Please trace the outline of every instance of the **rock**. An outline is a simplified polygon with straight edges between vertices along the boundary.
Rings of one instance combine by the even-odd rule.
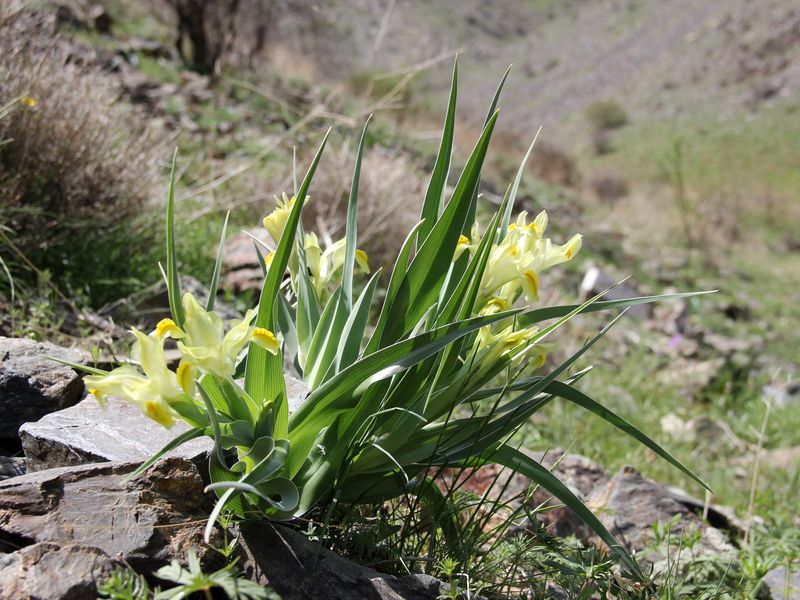
[[[703,361],[698,361],[683,359],[677,359],[671,362],[670,366],[660,374],[659,378],[663,384],[679,386],[683,392],[690,396],[695,397],[712,383],[720,374],[725,365],[725,358],[715,358]]]
[[[245,574],[263,585],[269,585],[285,600],[359,600],[366,598],[377,600],[435,600],[450,591],[448,585],[427,575],[414,575],[398,578],[358,565],[327,550],[294,530],[264,522],[241,525],[239,542],[243,560],[241,564]]]
[[[24,424],[20,430],[20,437],[27,462],[29,472],[81,464],[114,461],[144,462],[177,436],[191,428],[181,420],[168,430],[145,416],[137,407],[118,399],[110,398],[104,409],[91,394],[83,400],[71,408],[47,415],[38,421]],[[210,438],[202,437],[188,442],[168,454],[193,461],[204,472],[208,453],[214,444]]]
[[[144,462],[176,437],[190,428],[181,420],[168,430],[148,418],[136,407],[118,399],[110,398],[105,408],[101,407],[94,397],[89,395],[80,403],[68,409],[50,414],[36,422],[25,424],[19,432],[29,471],[108,461],[121,461]],[[204,475],[207,468],[207,457],[213,446],[212,440],[206,436],[185,443],[166,455],[188,459],[195,463]],[[294,412],[310,391],[304,382],[286,374],[287,395],[290,413]]]
[[[40,343],[32,340],[0,337],[0,432],[0,439],[16,439],[18,429],[23,423],[37,420],[46,414],[72,406],[80,400],[85,390],[82,379],[72,368],[60,364],[47,357],[52,356],[78,363],[83,362],[83,355],[78,351],[65,349],[48,343]]]
[[[587,501],[610,532],[630,550],[645,551],[645,559],[655,563],[665,558],[660,549],[650,548],[653,541],[653,525],[658,524],[668,524],[674,517],[676,521],[671,530],[671,539],[677,544],[683,535],[687,535],[692,531],[699,531],[700,537],[693,551],[696,558],[702,552],[733,561],[737,552],[721,532],[706,525],[688,508],[673,497],[665,487],[645,478],[634,467],[626,466],[604,485],[597,486],[588,497]]]
[[[708,449],[712,447],[718,451],[722,451],[734,449],[742,451],[747,448],[747,444],[736,435],[726,422],[703,415],[685,421],[673,413],[669,413],[660,419],[661,430],[674,439]]]
[[[211,509],[211,498],[203,493],[203,480],[194,464],[180,457],[161,460],[144,474],[128,481],[128,476],[139,464],[132,462],[116,462],[38,471],[0,482],[0,553],[42,542],[93,546],[112,556],[120,558],[139,571],[149,572],[174,558],[182,560],[190,546],[201,546],[204,523]]]
[[[257,255],[254,246],[254,237],[265,244],[272,246],[270,238],[266,230],[262,228],[253,228],[241,232],[226,241],[222,269],[223,274],[222,285],[225,289],[230,289],[237,293],[247,290],[260,290],[263,280],[263,273],[258,261]],[[267,254],[263,247],[259,245],[259,249],[263,254]]]
[[[26,462],[24,458],[20,457],[12,457],[0,456],[0,481],[25,474],[26,470]]]
[[[540,462],[549,469],[581,500],[585,502],[592,490],[608,481],[608,475],[602,467],[590,459],[580,455],[565,454],[561,451],[551,451],[546,454]],[[544,505],[547,509],[536,514],[537,519],[544,524],[550,534],[565,537],[572,535],[587,542],[592,536],[593,532],[580,517],[545,490],[540,487],[535,493],[531,503],[532,507]]]
[[[151,330],[163,318],[170,316],[169,303],[165,282],[158,283],[117,301],[111,304],[102,311],[102,315],[109,315],[118,322],[135,324],[144,329]],[[197,298],[201,305],[205,306],[209,296],[209,290],[195,278],[188,276],[181,276],[181,293],[190,292]],[[241,319],[242,315],[231,306],[217,299],[214,310],[224,320]]]
[[[0,589],[4,598],[13,598],[19,600],[92,600],[97,598],[97,583],[111,572],[119,564],[97,548],[75,544],[60,546],[56,544],[44,542],[31,545],[11,554],[0,556]]]
[[[586,272],[580,286],[580,291],[583,298],[588,298],[598,294],[610,287],[620,282],[613,278],[596,267],[592,266]],[[625,282],[618,285],[604,296],[601,300],[617,300],[641,296],[644,295],[635,288],[629,282]],[[629,309],[627,314],[638,319],[648,319],[652,313],[652,307],[646,304],[633,306]]]
[[[791,600],[800,598],[800,571],[796,568],[790,572],[787,579],[786,567],[783,566],[770,570],[764,578],[763,584],[769,591],[770,597],[774,600]]]
[[[787,406],[789,403],[800,404],[800,382],[792,382],[783,384],[768,384],[762,388],[762,392],[766,398],[773,402],[775,406],[781,408]]]

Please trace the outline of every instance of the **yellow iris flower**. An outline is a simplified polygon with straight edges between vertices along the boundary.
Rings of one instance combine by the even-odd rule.
[[[503,298],[511,304],[521,290],[527,302],[532,303],[538,300],[539,275],[542,271],[572,259],[580,251],[583,236],[575,234],[566,244],[556,245],[548,238],[543,237],[549,221],[546,212],[542,211],[531,223],[527,223],[527,212],[521,212],[515,222],[510,224],[506,235],[502,242],[495,244],[491,250],[480,288],[480,297],[486,301],[492,298]],[[456,257],[466,248],[473,249],[468,240],[459,240],[456,252]],[[473,230],[473,239],[477,238],[477,232]]]
[[[265,329],[251,325],[256,313],[252,309],[247,311],[242,321],[232,321],[226,334],[222,320],[216,313],[206,311],[192,294],[185,293],[182,300],[185,317],[183,330],[170,319],[164,319],[158,324],[154,333],[158,337],[172,337],[178,340],[178,347],[183,357],[178,370],[178,376],[181,382],[194,380],[198,368],[220,377],[232,376],[236,370],[236,362],[239,354],[246,344],[252,341],[276,355],[280,348],[280,342],[275,334]]]
[[[179,383],[176,374],[169,370],[164,355],[162,339],[155,335],[147,335],[133,328],[132,332],[136,338],[132,353],[133,358],[139,362],[144,375],[134,365],[124,365],[113,370],[105,375],[90,375],[84,379],[89,390],[102,405],[108,396],[119,397],[139,407],[145,415],[167,428],[172,427],[179,415],[171,408],[170,403],[176,400],[185,398],[186,393]]]
[[[307,233],[304,239],[304,246],[306,262],[316,294],[319,297],[324,289],[326,289],[334,274],[343,267],[346,251],[346,242],[344,238],[335,242],[322,252],[317,236],[313,233]],[[363,250],[357,249],[355,255],[356,264],[362,272],[369,273],[369,268],[367,255]]]
[[[290,199],[284,193],[281,199],[276,199],[277,204],[273,212],[263,219],[263,225],[270,235],[276,246],[279,242],[284,230],[290,214],[296,200],[293,195]]]

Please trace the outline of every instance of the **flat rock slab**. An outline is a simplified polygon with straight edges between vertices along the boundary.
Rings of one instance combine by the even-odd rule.
[[[83,381],[75,371],[48,358],[52,356],[79,363],[83,361],[83,354],[78,351],[61,348],[52,344],[23,339],[0,337],[0,439],[15,440],[21,424],[37,420],[46,414],[72,406],[80,400],[85,391]]]
[[[195,465],[186,459],[171,458],[160,461],[145,473],[131,480],[127,477],[139,464],[130,462],[113,462],[39,471],[0,482],[0,552],[9,552],[40,542],[87,545],[98,548],[108,555],[121,558],[138,570],[145,572],[157,568],[173,558],[184,560],[189,545],[201,546],[204,523],[211,509],[211,498],[203,493],[203,482]]]
[[[19,433],[27,463],[28,472],[75,465],[112,461],[144,462],[179,435],[191,428],[181,420],[168,430],[147,417],[136,407],[113,397],[104,408],[90,395],[73,407],[47,415],[38,421],[23,425]],[[187,442],[167,455],[189,459],[201,466],[213,445],[211,438],[204,437]]]
[[[445,583],[426,575],[412,575],[400,578],[380,573],[370,568],[359,565],[323,548],[296,531],[268,523],[244,524],[240,530],[240,550],[243,555],[242,567],[246,575],[263,585],[269,585],[285,600],[361,600],[367,598],[374,600],[435,600],[447,594],[449,588]]]
[[[144,462],[176,437],[189,429],[188,425],[180,421],[171,428],[167,429],[148,418],[136,407],[118,399],[110,398],[105,408],[101,407],[94,397],[90,395],[71,408],[50,414],[37,421],[23,425],[19,433],[26,459],[28,472],[74,465],[112,461],[133,461]],[[189,441],[166,455],[191,459],[205,474],[208,454],[214,446],[210,438],[204,437]],[[287,375],[286,381],[289,412],[293,412],[305,398],[309,390],[302,381]]]
[[[93,600],[98,597],[97,584],[119,564],[97,548],[73,544],[64,546],[46,542],[32,545],[11,554],[0,556],[0,590],[3,598],[12,598],[18,600]]]

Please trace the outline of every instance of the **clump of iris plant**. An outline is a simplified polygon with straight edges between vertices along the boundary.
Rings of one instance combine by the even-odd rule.
[[[219,497],[206,529],[207,536],[223,509],[240,518],[290,519],[341,504],[375,503],[411,494],[430,505],[445,537],[452,530],[453,512],[433,509],[446,501],[433,481],[440,470],[500,463],[531,478],[584,518],[632,573],[639,573],[635,563],[602,524],[550,471],[508,441],[533,414],[557,398],[576,403],[639,441],[702,485],[701,480],[643,433],[574,386],[589,369],[570,373],[570,369],[619,316],[574,354],[548,372],[542,372],[550,338],[567,320],[582,312],[616,309],[666,298],[653,296],[603,302],[599,296],[579,305],[537,307],[541,273],[574,258],[583,244],[580,234],[559,245],[546,236],[548,217],[542,211],[531,222],[523,211],[511,222],[516,196],[529,150],[498,211],[482,229],[475,221],[480,175],[496,120],[496,105],[505,76],[495,95],[482,132],[451,194],[446,198],[454,129],[456,73],[438,155],[425,197],[420,221],[408,234],[396,260],[381,303],[375,303],[380,271],[363,280],[369,269],[366,255],[357,246],[358,185],[367,124],[361,137],[350,196],[345,237],[323,249],[315,233],[303,231],[300,217],[327,135],[295,194],[282,197],[263,223],[276,246],[260,258],[265,278],[257,307],[226,326],[213,310],[222,250],[212,279],[210,301],[205,308],[190,294],[181,295],[175,254],[173,217],[174,167],[167,207],[167,278],[172,315],[148,334],[137,330],[130,362],[107,373],[93,369],[85,382],[99,401],[113,395],[139,406],[146,415],[167,428],[180,418],[191,427],[140,468],[144,470],[166,452],[191,439],[205,435],[214,438],[208,489]],[[290,415],[286,394],[285,365],[308,384],[310,394]],[[162,346],[167,336],[176,339],[182,358],[175,372],[167,367]]]

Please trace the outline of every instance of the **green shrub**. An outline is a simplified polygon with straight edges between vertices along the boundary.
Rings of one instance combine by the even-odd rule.
[[[622,127],[628,123],[628,115],[623,106],[617,100],[604,100],[594,102],[587,107],[586,112],[586,116],[593,130],[596,131],[615,129]]]

